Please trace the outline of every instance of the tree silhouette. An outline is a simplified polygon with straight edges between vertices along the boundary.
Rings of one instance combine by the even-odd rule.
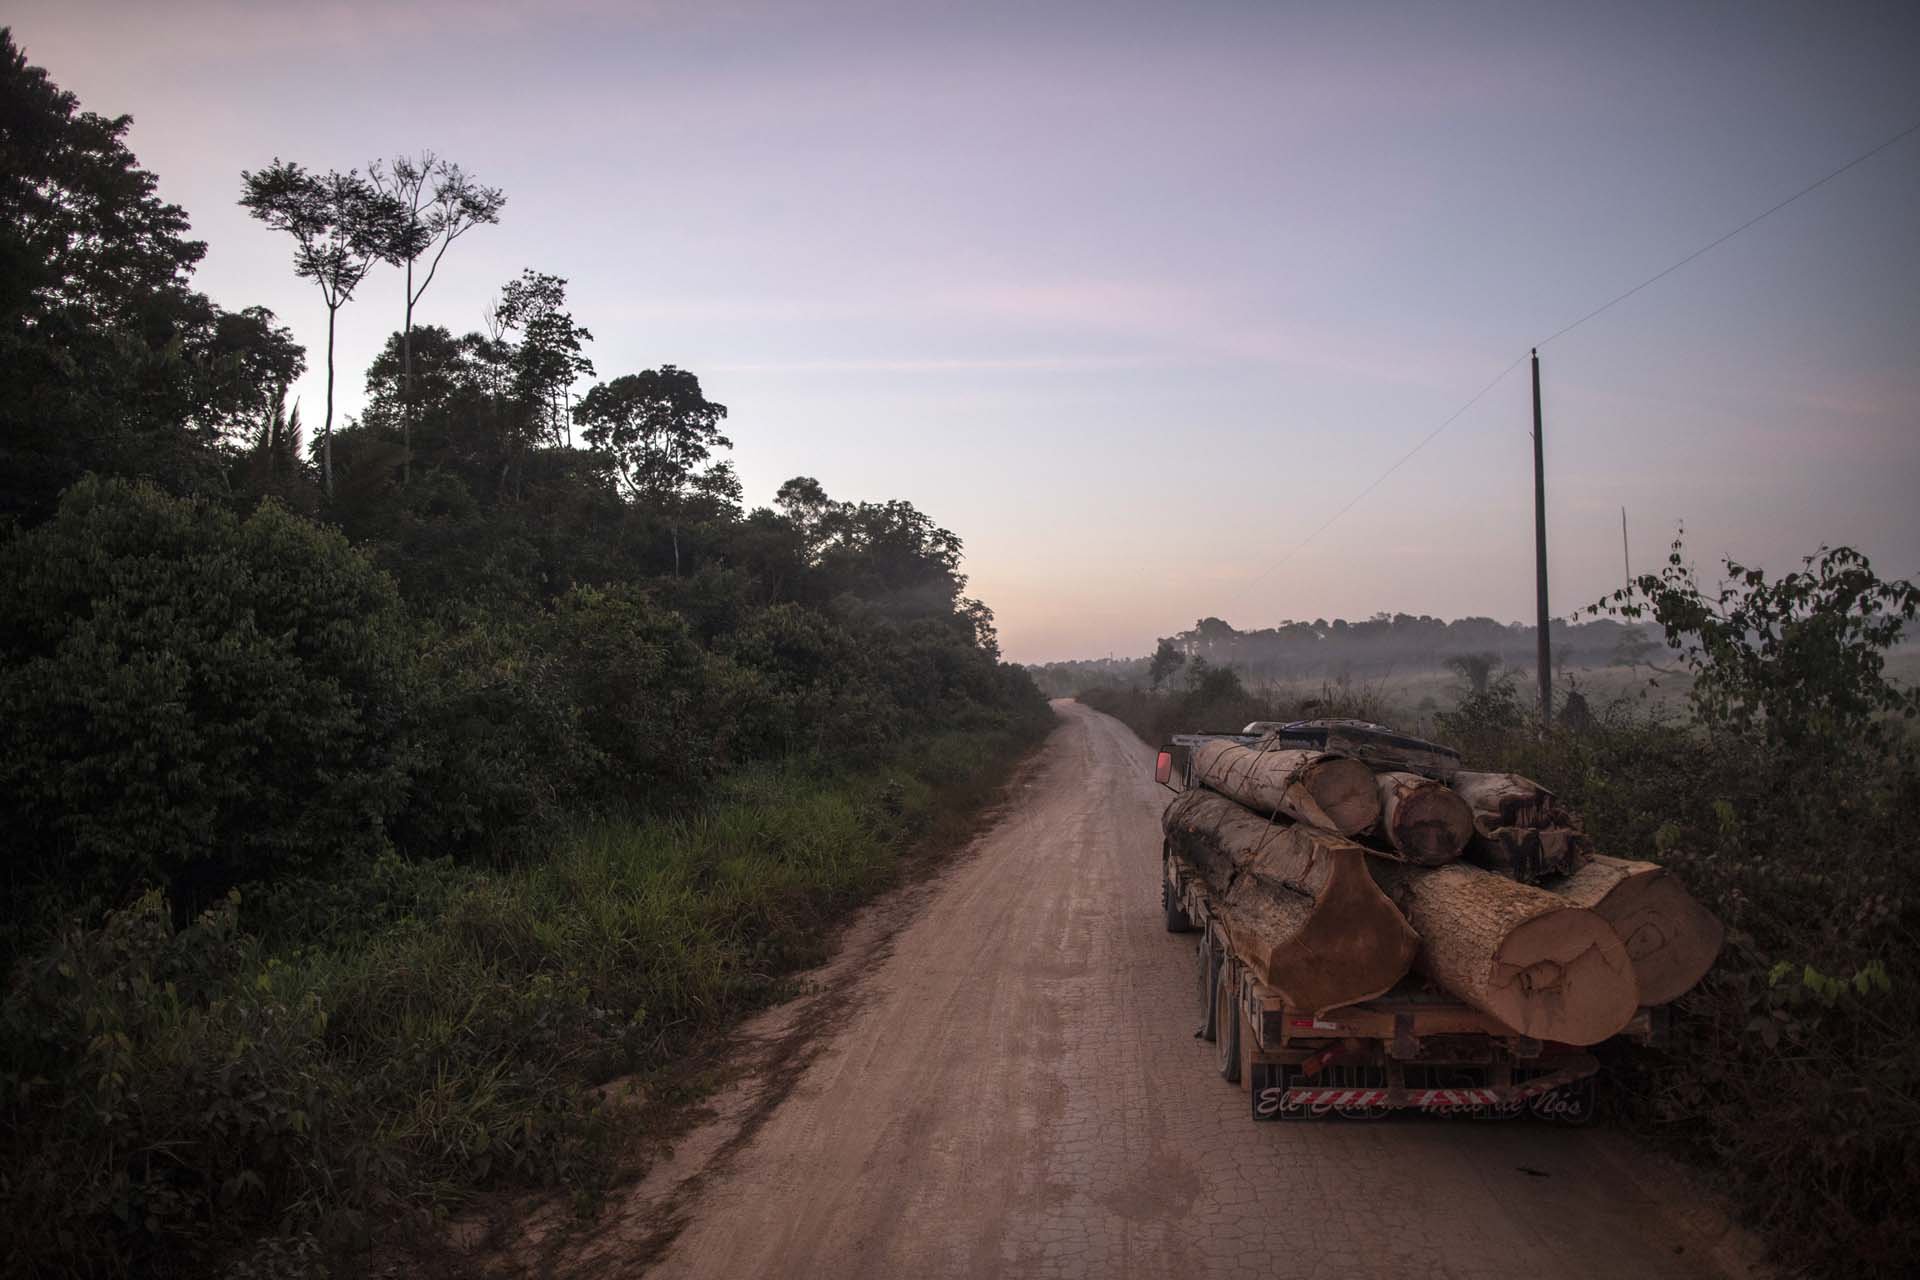
[[[182,209],[159,198],[157,180],[125,145],[131,117],[94,114],[28,60],[6,26],[0,26],[0,519],[33,522],[51,515],[59,492],[87,473],[141,474],[183,491],[217,487],[222,465],[215,450],[221,434],[258,419],[263,391],[298,371],[301,350],[264,310],[227,313],[191,287],[192,272],[205,253]]]
[[[494,307],[493,326],[497,341],[516,331],[521,336],[511,358],[513,392],[527,414],[536,436],[555,444],[570,443],[570,419],[566,399],[570,388],[580,378],[593,376],[595,366],[583,353],[583,344],[593,339],[591,332],[575,323],[565,307],[567,281],[561,277],[528,269],[503,289]]]
[[[1494,671],[1502,664],[1502,659],[1489,651],[1453,655],[1445,659],[1444,666],[1466,681],[1473,696],[1483,696],[1488,692]]]
[[[369,166],[369,179],[375,189],[393,197],[406,209],[411,231],[400,247],[406,274],[401,352],[402,439],[410,454],[403,466],[403,481],[410,480],[413,385],[412,366],[413,311],[434,279],[441,259],[454,241],[476,226],[497,223],[506,198],[499,189],[481,185],[459,165],[436,156],[430,149],[416,157],[398,156],[388,169],[378,161]],[[415,264],[431,249],[424,278],[415,286]]]
[[[1173,673],[1186,662],[1186,656],[1169,639],[1161,638],[1150,662],[1149,673],[1152,688],[1159,689]]]
[[[797,476],[783,483],[776,492],[774,505],[792,524],[800,536],[808,563],[816,562],[827,537],[826,521],[837,505],[828,495],[819,481],[811,476]]]
[[[321,438],[323,482],[328,497],[333,495],[332,429],[335,370],[335,333],[337,313],[378,261],[398,262],[417,256],[424,246],[424,230],[414,224],[401,202],[360,177],[356,171],[311,174],[298,164],[276,159],[270,167],[257,173],[243,171],[243,193],[240,204],[269,227],[288,233],[295,240],[295,275],[316,282],[328,310],[326,406]]]
[[[721,462],[701,473],[695,469],[710,458],[713,449],[732,447],[718,427],[728,410],[705,399],[695,374],[670,366],[624,376],[591,388],[574,411],[588,445],[609,455],[629,493],[667,512],[673,542],[675,577],[680,571],[679,516],[687,498],[697,493],[738,492],[730,467]]]

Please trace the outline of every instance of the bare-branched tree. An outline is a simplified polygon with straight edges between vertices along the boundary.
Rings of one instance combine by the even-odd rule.
[[[321,439],[323,482],[328,497],[333,495],[332,433],[335,368],[335,333],[337,313],[378,261],[399,262],[410,254],[417,256],[415,229],[399,199],[381,191],[353,170],[318,174],[276,158],[270,167],[257,173],[243,171],[243,193],[240,204],[267,226],[291,234],[295,243],[294,269],[299,277],[316,281],[328,311],[326,406]]]
[[[429,150],[417,156],[400,156],[388,166],[376,161],[368,167],[370,180],[375,189],[396,199],[406,210],[410,231],[401,247],[406,278],[401,353],[402,439],[410,454],[403,466],[403,480],[410,479],[412,408],[413,401],[412,338],[414,310],[434,279],[439,264],[454,241],[476,226],[497,223],[506,199],[501,190],[481,185],[458,164],[442,159]],[[425,258],[425,273],[416,284],[416,264]]]

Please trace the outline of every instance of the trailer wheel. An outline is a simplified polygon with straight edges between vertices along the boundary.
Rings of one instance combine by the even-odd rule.
[[[1215,1040],[1217,1031],[1215,990],[1220,964],[1220,957],[1209,932],[1202,931],[1198,945],[1197,959],[1199,1004],[1201,1009],[1201,1025],[1197,1035],[1207,1041]]]
[[[1230,1083],[1239,1083],[1241,1076],[1241,1019],[1238,1012],[1233,980],[1233,964],[1224,962],[1217,965],[1214,1001],[1214,1021],[1216,1029],[1217,1066],[1221,1077]]]
[[[1166,931],[1170,933],[1183,933],[1191,931],[1193,926],[1185,911],[1179,904],[1170,880],[1163,874],[1162,883],[1163,905]]]

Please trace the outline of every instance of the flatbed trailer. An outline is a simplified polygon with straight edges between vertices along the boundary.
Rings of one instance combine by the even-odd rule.
[[[1254,1120],[1371,1119],[1406,1112],[1499,1119],[1533,1116],[1561,1123],[1582,1124],[1593,1117],[1598,1060],[1591,1049],[1521,1036],[1488,1015],[1431,989],[1413,975],[1383,997],[1319,1013],[1293,1008],[1235,957],[1201,874],[1163,843],[1162,896],[1167,931],[1196,934],[1199,1036],[1214,1043],[1220,1076],[1246,1090]],[[1665,1040],[1666,1009],[1644,1007],[1615,1039],[1644,1044]],[[1168,784],[1173,747],[1191,747],[1210,738],[1244,735],[1184,735],[1162,752],[1155,778]]]

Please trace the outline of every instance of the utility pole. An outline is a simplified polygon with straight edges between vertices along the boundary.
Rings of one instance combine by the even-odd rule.
[[[1623,561],[1626,585],[1629,589],[1632,587],[1633,579],[1631,572],[1628,542],[1626,509],[1623,505],[1621,509],[1622,525]]]
[[[1543,729],[1551,726],[1552,687],[1546,537],[1543,437],[1539,361],[1536,347],[1532,352],[1532,377],[1534,432],[1535,514],[1537,599],[1537,661],[1541,721]]]

